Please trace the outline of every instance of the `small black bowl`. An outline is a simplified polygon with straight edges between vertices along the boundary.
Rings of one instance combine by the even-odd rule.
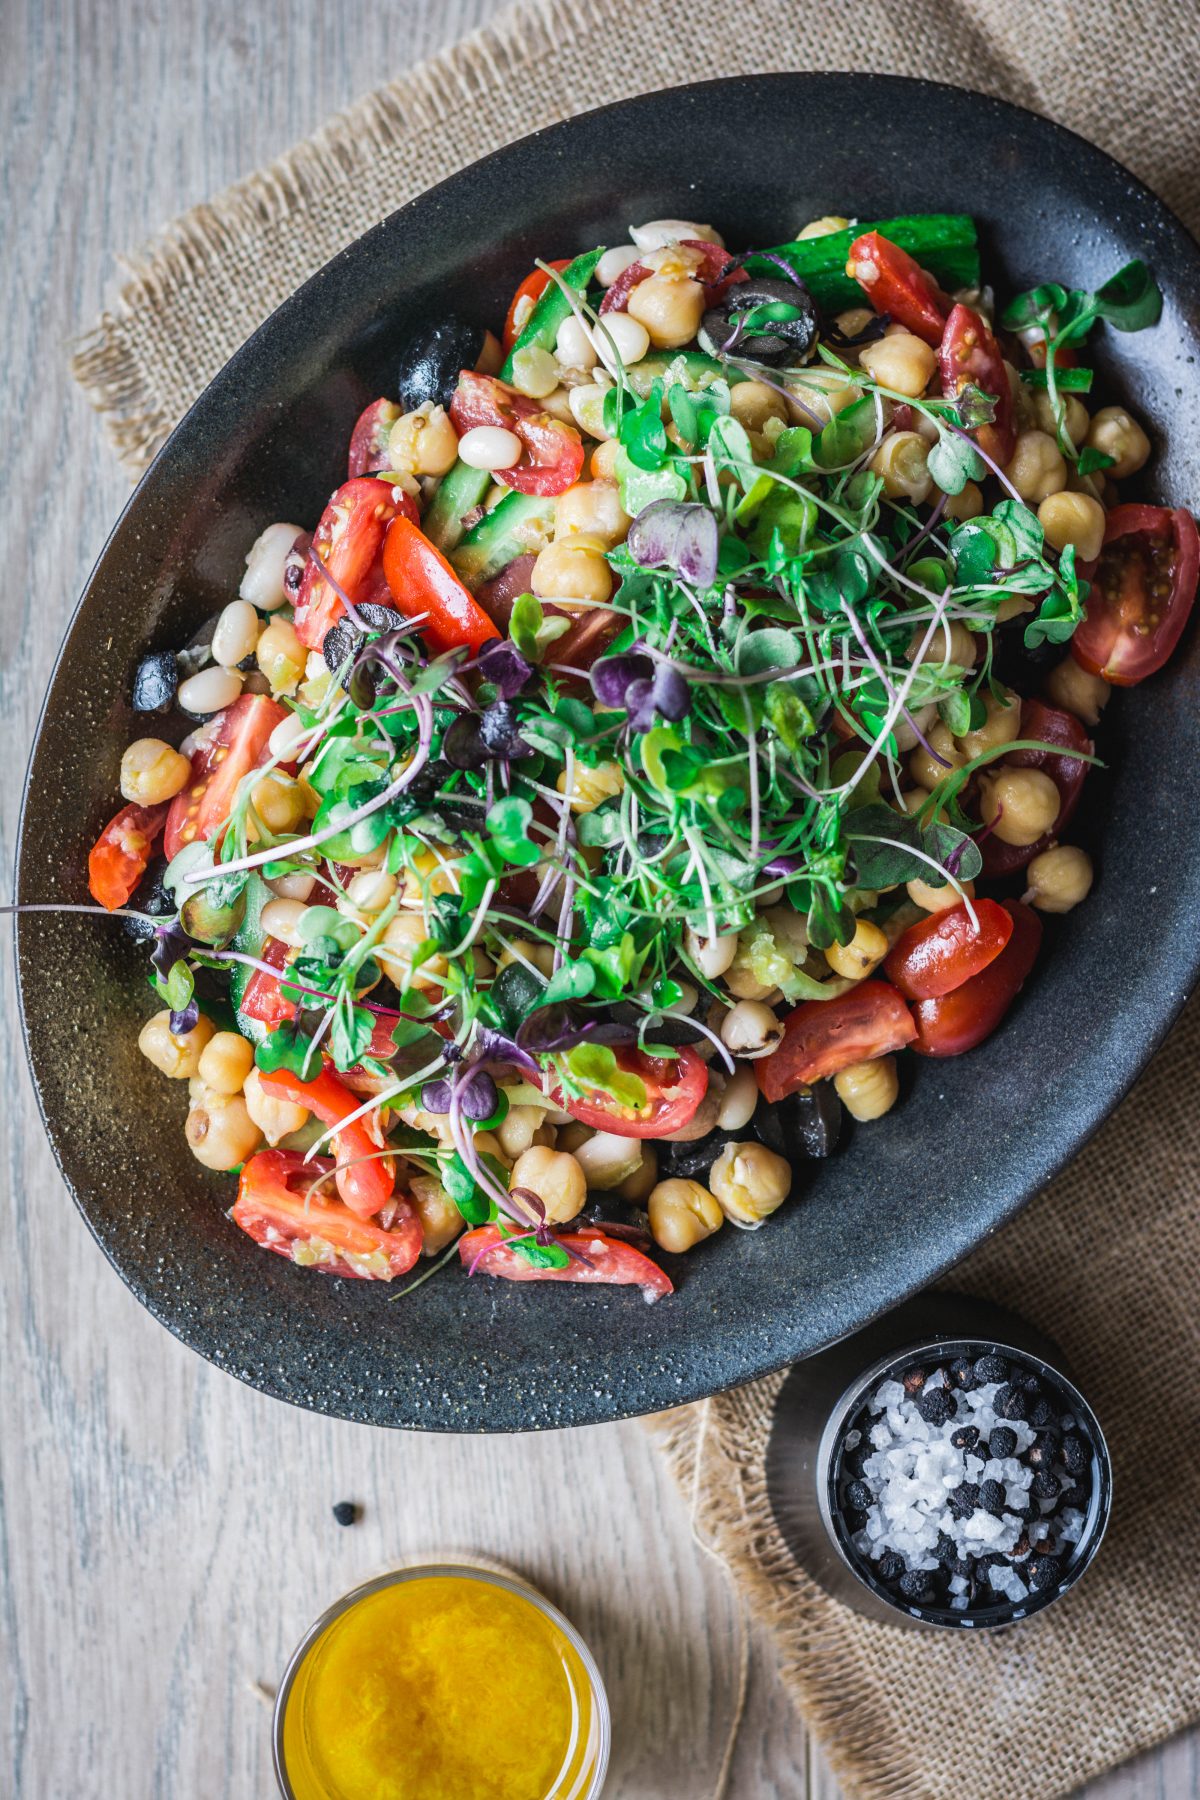
[[[1080,1147],[1140,1071],[1179,1007],[1200,965],[1200,880],[1192,795],[1200,751],[1195,633],[1164,675],[1109,707],[1100,740],[1109,769],[1092,777],[1075,836],[1099,850],[1100,882],[1086,906],[1049,934],[1041,964],[1000,1033],[968,1058],[920,1067],[904,1106],[817,1167],[805,1194],[753,1236],[729,1231],[672,1268],[678,1294],[652,1309],[627,1289],[510,1286],[450,1269],[398,1302],[382,1286],[325,1279],[261,1251],[224,1218],[233,1183],[196,1165],[182,1137],[182,1099],[136,1052],[137,1029],[150,1008],[143,957],[119,926],[76,916],[26,915],[17,926],[20,991],[33,1076],[56,1157],[93,1233],[133,1291],[172,1331],[223,1368],[273,1394],[326,1412],[375,1423],[469,1432],[589,1423],[688,1402],[811,1354],[921,1286],[1014,1212]],[[1162,325],[1135,338],[1103,333],[1098,348],[1105,390],[1128,398],[1158,440],[1147,491],[1181,505],[1200,497],[1194,359],[1200,351],[1200,252],[1166,208],[1114,161],[1064,130],[1006,104],[944,87],[877,75],[754,76],[653,94],[558,125],[485,159],[399,211],[308,281],[233,358],[181,423],[130,501],[96,567],[61,653],[35,745],[22,825],[17,898],[27,902],[84,900],[86,850],[116,806],[119,754],[140,729],[128,696],[139,656],[180,644],[235,591],[247,547],[272,519],[311,525],[341,477],[356,413],[393,384],[402,335],[451,306],[479,324],[496,322],[535,258],[623,240],[630,222],[686,212],[714,223],[734,247],[774,242],[823,212],[970,211],[980,220],[988,277],[1005,293],[1048,279],[1091,288],[1135,255],[1152,264],[1167,295]]]

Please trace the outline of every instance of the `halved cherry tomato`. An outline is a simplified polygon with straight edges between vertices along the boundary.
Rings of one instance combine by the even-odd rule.
[[[974,428],[973,434],[983,452],[1002,467],[1011,460],[1016,442],[1016,427],[1012,394],[1000,347],[986,320],[974,309],[957,303],[950,312],[937,353],[943,394],[951,399],[970,384],[994,398],[994,420]]]
[[[995,901],[985,898],[971,901],[978,923],[976,927],[964,902],[931,915],[903,932],[883,963],[884,973],[907,999],[920,1000],[949,993],[974,976],[1001,954],[1013,931],[1011,916]]]
[[[855,1064],[881,1057],[908,1044],[917,1033],[907,1006],[898,991],[884,980],[866,980],[834,999],[802,1003],[787,1017],[783,1040],[773,1053],[757,1061],[755,1071],[760,1091],[769,1102],[777,1102],[798,1089]]]
[[[601,1231],[582,1231],[559,1236],[558,1241],[590,1259],[585,1263],[572,1259],[565,1268],[534,1267],[503,1241],[499,1227],[490,1224],[467,1232],[459,1241],[459,1253],[464,1266],[476,1274],[481,1273],[515,1281],[551,1281],[602,1284],[637,1285],[649,1302],[674,1292],[672,1281],[653,1261],[631,1245],[604,1236]]]
[[[940,344],[952,304],[928,273],[904,250],[873,230],[859,236],[850,246],[845,272],[860,285],[877,314],[887,313],[891,319],[935,347]]]
[[[241,696],[217,716],[206,742],[193,754],[191,775],[186,786],[170,803],[164,842],[165,853],[170,859],[188,842],[212,837],[227,821],[241,778],[269,758],[268,741],[275,727],[290,716],[284,706],[262,694]]]
[[[639,1076],[647,1089],[647,1104],[639,1114],[622,1106],[609,1095],[593,1090],[592,1098],[555,1098],[572,1116],[588,1127],[631,1138],[661,1138],[683,1128],[692,1120],[709,1086],[707,1066],[694,1048],[682,1045],[670,1059],[652,1057],[628,1045],[614,1051],[621,1071]]]
[[[357,420],[351,437],[348,454],[348,477],[355,479],[381,469],[389,468],[388,439],[391,427],[400,418],[400,407],[385,398],[380,398],[366,407]]]
[[[91,849],[88,859],[88,886],[94,899],[109,911],[125,905],[136,889],[148,865],[154,846],[167,818],[168,808],[166,803],[148,808],[132,804],[124,806],[108,823]]]
[[[394,1215],[387,1227],[365,1221],[324,1188],[307,1197],[314,1182],[334,1166],[326,1159],[306,1160],[300,1151],[266,1150],[253,1155],[242,1169],[237,1200],[228,1216],[257,1243],[305,1267],[352,1278],[389,1281],[411,1269],[421,1252],[422,1234],[419,1219],[409,1202],[401,1197],[393,1203]]]
[[[1103,550],[1096,565],[1080,565],[1092,585],[1085,607],[1085,616],[1070,642],[1071,653],[1084,668],[1118,686],[1131,686],[1159,670],[1174,650],[1192,610],[1200,574],[1200,537],[1193,515],[1185,510],[1132,504],[1116,506],[1107,516]]]
[[[397,608],[408,618],[426,617],[421,629],[428,642],[439,652],[466,645],[474,655],[484,643],[498,636],[495,625],[466,588],[444,556],[408,517],[400,516],[389,526],[383,549],[383,567],[390,595]]]
[[[703,259],[694,276],[705,286],[707,304],[714,306],[728,286],[749,280],[744,269],[731,269],[734,259],[731,253],[713,244],[698,240],[681,240],[681,246],[700,253]],[[653,269],[639,261],[630,265],[606,291],[599,309],[600,313],[627,310],[631,290],[654,273]]]
[[[503,350],[508,353],[528,318],[528,309],[519,323],[517,317],[522,301],[529,299],[530,311],[550,283],[550,277],[543,269],[535,268],[517,287],[509,307],[503,331]],[[561,271],[567,268],[571,259],[550,260],[548,267],[556,271]]]
[[[981,972],[950,993],[918,1001],[913,1010],[917,1032],[912,1048],[920,1054],[936,1057],[954,1056],[973,1049],[996,1029],[1033,967],[1042,938],[1042,924],[1030,907],[1012,900],[1002,903],[1012,922],[1011,937],[999,956]]]
[[[352,1211],[361,1217],[371,1217],[389,1201],[394,1189],[394,1165],[391,1157],[378,1158],[382,1143],[371,1129],[371,1115],[367,1115],[336,1131],[333,1140],[337,1161],[336,1185],[341,1198]],[[261,1073],[261,1087],[266,1094],[304,1105],[328,1126],[339,1127],[340,1121],[358,1110],[359,1101],[329,1068],[323,1068],[306,1082],[286,1068]]]
[[[460,437],[476,426],[498,426],[516,433],[524,448],[521,461],[513,467],[495,471],[496,481],[526,494],[552,496],[563,492],[578,480],[584,461],[583,442],[577,430],[554,419],[531,400],[495,377],[463,370],[450,407],[450,417]]]
[[[1089,765],[1071,752],[1090,754],[1093,746],[1085,728],[1073,714],[1036,699],[1022,701],[1020,737],[1062,747],[1064,754],[1049,750],[1016,750],[1002,758],[1007,766],[1041,769],[1054,782],[1060,793],[1060,811],[1049,832],[1032,845],[1022,847],[1002,843],[993,831],[979,843],[985,877],[996,878],[1022,869],[1065,829],[1077,806]]]
[[[371,579],[388,525],[399,515],[416,522],[419,514],[413,501],[395,484],[368,478],[351,479],[335,492],[321,517],[312,540],[312,550],[353,604],[371,599]],[[295,628],[302,642],[310,649],[320,649],[327,632],[345,615],[342,600],[311,559],[306,564],[295,603]]]
[[[285,998],[281,992],[279,975],[268,975],[264,970],[254,970],[247,982],[238,1011],[255,1020],[271,1026],[293,1018],[297,1009],[295,1003]],[[260,960],[279,970],[285,967],[289,954],[289,946],[281,940],[267,937],[260,953]]]

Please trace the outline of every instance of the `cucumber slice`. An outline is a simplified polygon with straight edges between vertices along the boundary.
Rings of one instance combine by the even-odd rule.
[[[949,292],[980,283],[980,261],[975,223],[968,215],[915,215],[874,222],[863,222],[841,232],[776,246],[768,254],[784,259],[805,282],[818,305],[825,310],[837,310],[864,303],[863,289],[844,271],[852,242],[865,232],[875,230],[905,250]],[[746,266],[751,273],[769,276],[780,272],[764,255],[748,258]]]
[[[553,531],[555,506],[553,497],[530,495],[512,491],[466,534],[451,556],[451,562],[462,580],[472,589],[492,578],[516,557],[537,551]]]
[[[702,388],[718,378],[735,385],[750,378],[744,372],[726,365],[698,350],[673,352],[656,352],[648,355],[639,362],[628,367],[626,373],[630,388],[640,397],[648,395],[653,379],[661,379],[668,387],[681,380],[692,389]]]
[[[511,381],[514,355],[521,349],[533,346],[553,351],[562,322],[570,315],[571,308],[557,281],[551,281],[535,304],[525,325],[516,338],[500,371],[501,380]],[[560,281],[582,296],[604,251],[600,248],[578,256],[559,274]]]
[[[463,536],[465,516],[481,503],[491,483],[492,477],[488,471],[473,468],[457,460],[443,478],[422,520],[421,528],[425,536],[445,554],[453,549]]]

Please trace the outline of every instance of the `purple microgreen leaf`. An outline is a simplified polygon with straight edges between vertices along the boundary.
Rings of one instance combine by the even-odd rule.
[[[496,688],[501,699],[510,702],[521,690],[533,675],[533,667],[512,643],[507,641],[491,641],[476,658],[475,667],[478,673]]]
[[[659,499],[644,508],[631,525],[627,540],[627,549],[633,560],[642,566],[673,568],[686,580],[700,587],[710,587],[716,579],[719,538],[716,518],[707,506]]]

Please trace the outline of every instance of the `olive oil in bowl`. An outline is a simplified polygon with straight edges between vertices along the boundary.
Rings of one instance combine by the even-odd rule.
[[[589,1651],[567,1620],[532,1589],[514,1578],[464,1564],[427,1566],[398,1571],[356,1589],[316,1622],[296,1651],[281,1686],[275,1713],[275,1770],[285,1800],[526,1800],[594,1800],[603,1785],[609,1745],[609,1716],[603,1684]]]

